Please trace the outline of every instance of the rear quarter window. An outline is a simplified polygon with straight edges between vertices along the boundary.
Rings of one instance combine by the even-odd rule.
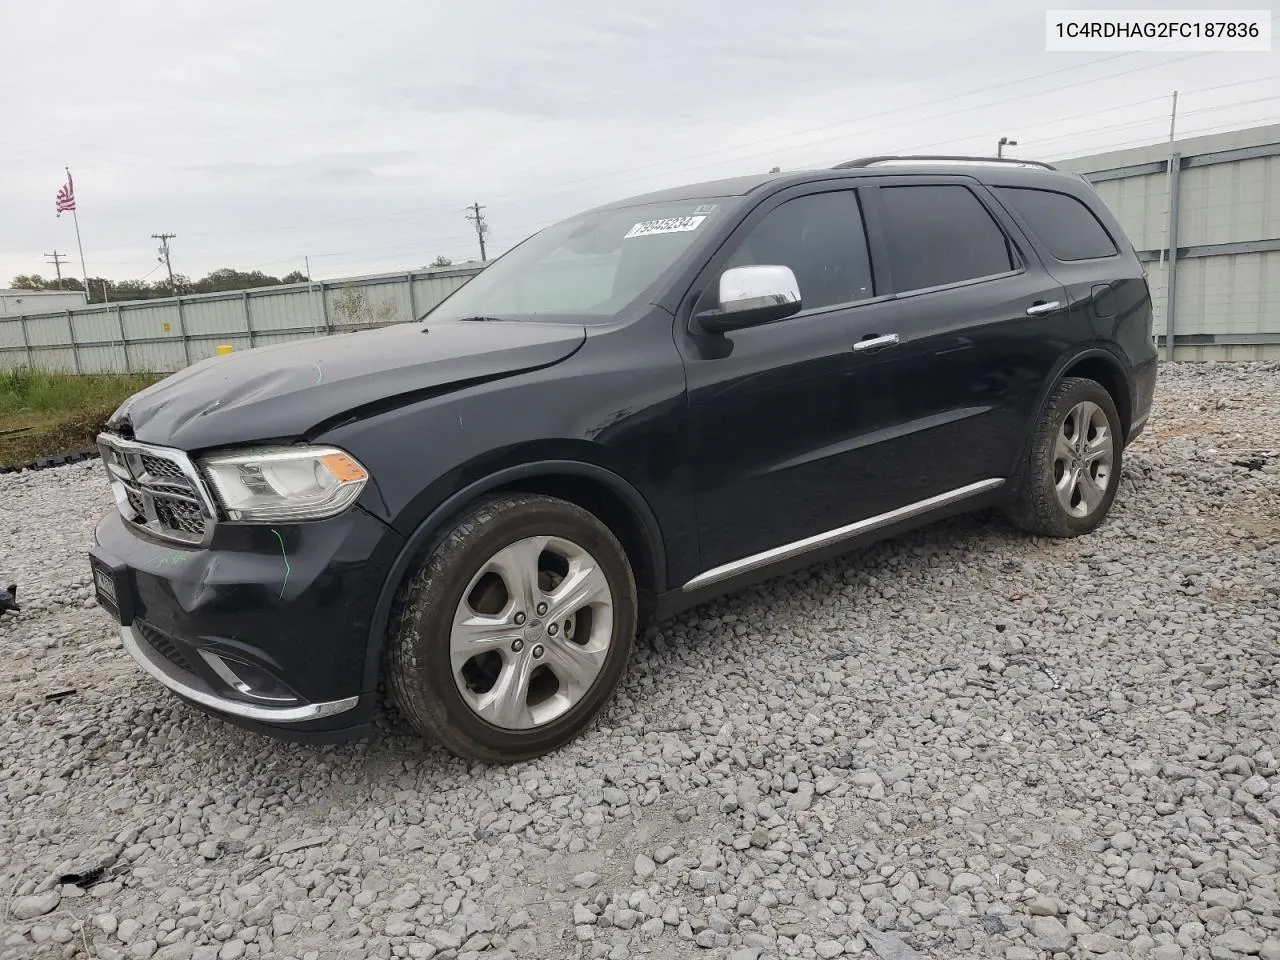
[[[1002,201],[1018,214],[1052,256],[1061,261],[1071,261],[1109,257],[1118,254],[1116,244],[1093,212],[1080,200],[1067,194],[1043,189],[1006,187],[995,187],[995,191]]]

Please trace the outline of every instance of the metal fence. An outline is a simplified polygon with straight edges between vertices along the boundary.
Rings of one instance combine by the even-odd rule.
[[[1235,360],[1280,358],[1280,123],[1059,162],[1058,166],[1084,175],[1120,221],[1148,268],[1155,310],[1154,336],[1163,349],[1171,340],[1176,360]]]
[[[220,346],[240,350],[282,341],[378,327],[415,319],[481,270],[481,266],[454,268],[259,288],[233,292],[103,304],[0,319],[0,370],[26,367],[83,374],[143,372],[169,373],[216,354]]]
[[[1177,360],[1280,358],[1280,124],[1061,161],[1058,166],[1085,175],[1116,215],[1149,267],[1156,313],[1155,336],[1162,346],[1172,338]],[[82,307],[0,320],[0,370],[26,366],[80,373],[147,371],[166,374],[218,352],[219,345],[238,350],[262,344],[380,326],[416,318],[482,269],[475,266],[264,288],[236,292]]]

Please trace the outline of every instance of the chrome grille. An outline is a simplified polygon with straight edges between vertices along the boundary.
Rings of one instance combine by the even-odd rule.
[[[143,468],[153,479],[162,481],[167,480],[174,481],[180,484],[187,484],[182,468],[175,463],[153,455],[141,454],[140,458]]]
[[[202,536],[204,531],[204,520],[197,505],[166,498],[158,498],[156,502],[156,512],[163,526],[169,529],[178,530],[196,536]]]
[[[144,507],[142,497],[137,493],[132,490],[126,490],[126,496],[131,509],[138,515],[142,515],[144,511]]]
[[[99,448],[120,513],[129,522],[159,537],[191,544],[204,544],[211,537],[216,515],[209,494],[190,460],[182,451],[128,441],[110,434],[101,434],[98,438]]]

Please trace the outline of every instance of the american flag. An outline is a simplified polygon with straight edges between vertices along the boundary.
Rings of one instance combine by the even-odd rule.
[[[62,212],[75,211],[76,207],[72,179],[68,169],[67,174],[67,183],[58,190],[56,197],[56,208],[58,217]]]

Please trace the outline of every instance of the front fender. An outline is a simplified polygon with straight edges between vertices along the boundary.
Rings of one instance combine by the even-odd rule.
[[[666,552],[659,522],[652,509],[641,493],[623,478],[601,466],[586,461],[546,459],[519,463],[488,473],[458,489],[435,506],[409,533],[380,591],[371,622],[364,668],[364,691],[371,691],[377,688],[386,633],[396,595],[416,560],[446,522],[470,503],[490,492],[523,480],[537,477],[570,475],[592,480],[608,488],[622,499],[639,519],[651,547],[653,583],[666,585]]]

